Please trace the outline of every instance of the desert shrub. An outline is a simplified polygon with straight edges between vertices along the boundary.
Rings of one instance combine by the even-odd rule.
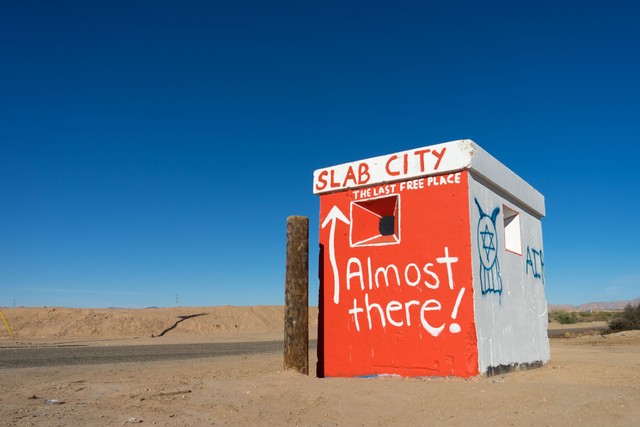
[[[555,310],[550,312],[549,317],[549,322],[557,322],[563,324],[572,324],[578,322],[578,314],[575,312],[570,312],[559,310]]]
[[[619,313],[610,321],[609,326],[609,332],[618,332],[628,330],[633,330],[640,329],[640,303],[636,304],[637,305],[628,304],[621,313]]]
[[[611,321],[615,316],[617,312],[615,311],[582,311],[578,313],[580,322]]]
[[[581,322],[591,322],[604,321],[609,322],[620,312],[612,311],[594,311],[590,310],[586,311],[577,311],[555,310],[549,311],[549,322],[554,322],[564,324],[571,324]]]

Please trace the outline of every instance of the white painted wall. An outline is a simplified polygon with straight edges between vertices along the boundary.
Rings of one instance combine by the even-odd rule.
[[[532,214],[531,206],[525,207],[517,196],[511,196],[499,185],[486,181],[484,175],[474,174],[472,170],[469,177],[470,211],[475,318],[478,343],[478,354],[479,372],[486,373],[489,367],[549,361],[550,353],[547,332],[547,305],[544,289],[542,228],[540,219]],[[504,209],[503,204],[520,213],[522,255],[505,251]],[[489,268],[480,259],[490,253],[493,245],[496,250],[498,263]],[[482,218],[476,199],[486,215],[490,217],[495,208],[501,208],[496,218],[494,231],[488,223],[491,218]],[[501,292],[482,292],[482,280],[486,283],[493,282],[492,288],[497,291],[496,283],[501,282]],[[480,224],[484,235],[478,237],[478,224]],[[544,212],[544,207],[535,210]],[[492,241],[491,233],[495,234]]]

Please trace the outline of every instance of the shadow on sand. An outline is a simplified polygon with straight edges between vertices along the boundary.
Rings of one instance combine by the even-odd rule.
[[[208,313],[199,313],[197,314],[188,315],[182,316],[178,316],[179,320],[177,320],[174,324],[163,331],[160,334],[156,335],[152,334],[151,336],[152,338],[164,336],[166,333],[172,330],[177,327],[178,324],[188,319],[190,319],[196,317],[208,315]]]

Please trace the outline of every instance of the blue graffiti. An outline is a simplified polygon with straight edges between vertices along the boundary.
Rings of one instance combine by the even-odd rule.
[[[526,275],[530,274],[530,270],[535,279],[540,279],[544,285],[545,282],[544,271],[544,259],[543,252],[540,248],[540,250],[533,249],[528,246],[527,248],[526,263]]]
[[[480,217],[478,222],[477,231],[477,244],[481,263],[480,270],[480,282],[482,296],[491,293],[502,294],[503,287],[498,258],[498,234],[496,228],[496,220],[500,210],[499,206],[495,208],[490,216],[484,212],[477,199],[473,198],[479,210]]]

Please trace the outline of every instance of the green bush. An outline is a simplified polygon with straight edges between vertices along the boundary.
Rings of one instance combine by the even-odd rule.
[[[611,321],[615,317],[616,313],[615,311],[582,311],[578,313],[579,315],[579,321],[582,322]]]
[[[571,324],[581,322],[590,322],[605,321],[610,322],[618,313],[614,311],[579,311],[551,310],[548,317],[549,321],[564,324]]]
[[[578,322],[578,314],[575,312],[571,312],[555,310],[549,313],[549,321],[554,321],[563,324],[573,324]]]
[[[628,304],[621,313],[617,314],[611,321],[609,324],[609,332],[618,332],[628,330],[635,330],[640,329],[640,302],[636,305]]]

